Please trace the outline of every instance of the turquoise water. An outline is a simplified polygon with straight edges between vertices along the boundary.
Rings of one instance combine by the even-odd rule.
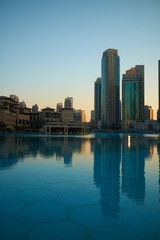
[[[72,136],[64,136],[8,135],[0,135],[0,240],[16,240],[20,239],[33,240],[49,239],[60,240],[100,240],[104,239],[113,240],[117,239],[130,240],[160,240],[160,139],[158,135],[134,135],[98,134],[100,135]]]

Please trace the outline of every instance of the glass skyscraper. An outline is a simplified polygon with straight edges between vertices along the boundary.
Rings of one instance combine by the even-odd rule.
[[[159,91],[159,112],[157,120],[160,121],[160,60],[158,60],[158,77]]]
[[[130,120],[134,120],[137,122],[142,122],[144,119],[144,65],[137,65],[133,68],[130,68],[132,69],[126,71],[126,74],[123,74],[122,83],[122,112],[123,122]]]
[[[101,87],[101,118],[102,124],[107,124],[108,127],[113,127],[113,126],[117,127],[119,126],[120,118],[120,110],[119,112],[120,100],[119,93],[120,87],[119,89],[120,83],[120,59],[118,54],[118,50],[113,49],[109,49],[105,51],[104,51],[102,56],[101,69],[102,78]]]
[[[73,108],[73,97],[69,97],[65,98],[64,104],[64,108]]]
[[[94,118],[95,124],[97,124],[99,120],[100,122],[101,118],[101,78],[97,78],[97,79],[94,84]]]

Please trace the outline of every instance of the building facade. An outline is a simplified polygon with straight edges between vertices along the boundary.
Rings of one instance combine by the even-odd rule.
[[[96,126],[98,122],[99,121],[101,120],[101,78],[97,78],[97,79],[94,84],[94,119]]]
[[[94,110],[91,110],[91,121],[94,121]]]
[[[73,97],[67,97],[66,99],[65,97],[64,108],[73,108]]]
[[[36,104],[32,106],[32,112],[34,113],[38,113],[38,105]]]
[[[153,110],[151,106],[145,105],[144,108],[144,120],[150,120],[148,119],[153,120]]]
[[[128,121],[134,120],[137,122],[143,122],[144,120],[144,65],[136,65],[135,67],[130,69],[126,71],[126,74],[123,74],[122,81],[122,114],[123,122]]]
[[[14,126],[16,126],[16,121],[17,111],[18,103],[11,98],[9,97],[4,96],[0,96],[0,123],[5,125],[3,126],[7,127],[5,128],[9,130],[14,130]]]
[[[160,123],[160,60],[158,60],[158,82],[159,94],[158,92],[159,96],[159,114],[157,119]]]
[[[60,102],[61,103],[57,103],[56,111],[59,112],[60,112],[63,107],[62,103]]]
[[[109,50],[104,51],[102,56],[101,69],[101,78],[102,76],[101,85],[101,118],[102,124],[105,123],[109,128],[115,126],[119,126],[120,119],[119,112],[119,105],[120,97],[119,93],[120,87],[120,59],[118,54],[118,50],[112,49],[107,49]]]

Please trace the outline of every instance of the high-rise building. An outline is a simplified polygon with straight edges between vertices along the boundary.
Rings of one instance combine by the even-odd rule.
[[[113,49],[109,49],[105,51],[104,51],[102,56],[101,69],[102,74],[101,87],[101,118],[102,124],[105,123],[108,127],[119,126],[120,119],[119,112],[119,103],[120,99],[119,95],[120,85],[120,59],[118,54],[118,50]]]
[[[159,119],[159,108],[157,111],[157,122]]]
[[[102,120],[101,119],[101,78],[97,78],[97,79],[94,84],[94,117],[95,123],[97,126],[98,121]]]
[[[67,97],[66,99],[65,97],[64,108],[73,108],[73,97]]]
[[[38,105],[36,104],[32,106],[32,112],[37,113],[38,113]]]
[[[120,116],[120,122],[122,119],[122,101],[120,100],[119,110],[120,114],[119,112]]]
[[[137,122],[142,122],[144,119],[144,65],[136,65],[136,66],[126,71],[126,74],[123,74],[122,83],[122,113],[123,121],[134,120]]]
[[[79,109],[79,110],[74,109],[73,112],[73,114],[75,121],[82,121],[82,110]]]
[[[144,120],[150,120],[148,119],[153,120],[153,110],[151,106],[145,105],[144,108]]]
[[[82,122],[86,122],[86,114],[85,110],[82,110]]]
[[[74,108],[73,112],[73,116],[76,121],[86,122],[86,115],[85,110],[80,110],[82,109],[76,110]]]
[[[160,60],[158,60],[158,77],[159,91],[159,114],[157,120],[160,121]]]
[[[56,111],[59,112],[60,112],[60,111],[63,107],[62,103],[60,102],[61,103],[57,103]]]
[[[91,121],[94,121],[94,110],[91,110]]]

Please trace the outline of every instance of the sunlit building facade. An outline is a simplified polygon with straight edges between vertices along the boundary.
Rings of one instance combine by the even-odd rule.
[[[119,109],[120,103],[119,105],[120,97],[119,93],[120,87],[120,59],[118,54],[118,50],[113,49],[109,49],[105,51],[104,51],[102,56],[101,69],[101,78],[102,76],[101,85],[101,119],[102,123],[104,123],[108,125],[108,127],[117,126],[119,125],[120,119],[119,113],[120,113]]]
[[[126,121],[134,120],[137,122],[143,122],[144,118],[144,65],[137,65],[133,68],[130,68],[132,69],[126,71],[126,74],[123,74],[122,81],[122,115],[124,123]]]
[[[153,110],[151,106],[145,105],[144,108],[144,120],[150,120],[148,119],[153,120]]]
[[[101,118],[101,78],[97,78],[97,79],[94,84],[94,118],[95,124],[97,124],[99,120],[100,122]]]

